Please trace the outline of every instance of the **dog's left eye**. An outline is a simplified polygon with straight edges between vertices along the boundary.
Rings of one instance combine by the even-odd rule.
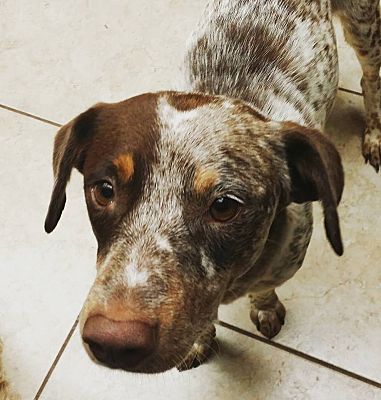
[[[241,203],[236,200],[232,198],[226,196],[222,197],[216,199],[213,203],[210,208],[210,213],[213,219],[218,222],[226,222],[234,218],[238,213],[240,209]]]
[[[113,200],[115,196],[114,191],[112,184],[106,181],[102,181],[104,182],[97,183],[92,189],[92,195],[93,199],[99,206],[104,207],[108,206]]]

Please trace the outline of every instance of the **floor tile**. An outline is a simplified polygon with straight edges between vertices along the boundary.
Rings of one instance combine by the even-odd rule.
[[[0,41],[0,73],[2,77],[0,103],[27,111],[63,123],[98,101],[117,101],[143,92],[171,88],[185,51],[185,42],[204,6],[206,0],[163,0],[151,2],[137,0],[104,2],[100,1],[80,2],[74,0],[34,2],[20,0],[16,2],[0,1],[0,30],[2,34]]]
[[[360,137],[363,127],[361,115],[361,98],[341,93],[337,99],[335,111],[331,117],[327,130],[342,154],[346,176],[346,184],[342,203],[339,209],[345,248],[344,256],[340,258],[333,253],[325,237],[320,206],[315,204],[315,224],[313,237],[304,265],[291,280],[277,291],[287,310],[286,323],[275,340],[379,381],[381,374],[381,359],[376,349],[381,349],[381,276],[379,267],[381,224],[381,177],[369,165],[365,165],[361,154]],[[235,304],[221,307],[220,318],[251,331],[257,331],[249,318],[248,300],[242,299]]]
[[[335,18],[335,28],[337,41],[337,45],[339,58],[339,68],[340,72],[339,85],[344,88],[362,93],[360,81],[362,74],[361,67],[358,61],[355,53],[351,46],[345,41],[342,27],[338,19]]]
[[[377,398],[377,389],[346,377],[255,341],[247,337],[219,327],[217,331],[220,345],[220,352],[212,361],[196,369],[180,373],[175,370],[162,374],[154,375],[131,374],[120,371],[112,371],[92,363],[83,349],[78,334],[72,340],[41,396],[41,400],[53,400],[60,399],[71,400],[84,399],[101,400],[126,398],[130,399],[185,400],[198,398],[212,400],[216,399],[265,400],[280,399],[284,400],[335,399],[357,400],[362,399],[372,400]]]
[[[59,227],[50,237],[42,229],[49,199],[52,182],[51,159],[53,139],[56,128],[7,111],[0,110],[0,124],[1,128],[0,145],[2,152],[0,163],[0,179],[2,190],[0,190],[0,275],[0,335],[3,339],[5,364],[10,380],[25,399],[31,399],[36,392],[81,308],[82,303],[94,274],[95,242],[92,237],[82,197],[81,181],[76,173],[68,194],[68,204]]]

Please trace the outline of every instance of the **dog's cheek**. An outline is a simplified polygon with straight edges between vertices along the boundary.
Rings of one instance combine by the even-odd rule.
[[[105,253],[110,246],[117,227],[117,220],[116,216],[110,216],[107,212],[95,209],[86,196],[87,210],[92,229],[98,243],[99,254]]]
[[[267,214],[257,212],[252,215],[245,215],[244,220],[238,221],[230,230],[229,234],[214,237],[208,246],[210,256],[216,266],[217,274],[221,274],[225,275],[225,280],[229,280],[230,283],[248,271],[253,266],[260,256],[266,243],[271,225],[273,220],[274,211],[273,210]]]

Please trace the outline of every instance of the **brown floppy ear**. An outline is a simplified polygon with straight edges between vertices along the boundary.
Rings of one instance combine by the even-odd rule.
[[[48,210],[44,226],[47,233],[53,232],[60,218],[66,202],[66,187],[71,175],[72,168],[77,168],[81,173],[84,160],[84,152],[91,136],[93,126],[97,112],[96,108],[91,108],[62,127],[58,132],[55,139],[53,155],[53,168],[55,180]]]
[[[291,181],[290,202],[302,203],[312,201],[321,201],[324,213],[324,222],[327,237],[337,255],[343,255],[343,246],[341,236],[337,207],[341,199],[344,185],[344,174],[340,156],[334,145],[323,134],[316,130],[302,127],[296,124],[287,122],[283,125],[282,138],[284,145]]]

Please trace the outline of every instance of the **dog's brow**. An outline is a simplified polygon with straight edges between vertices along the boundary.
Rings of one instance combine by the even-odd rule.
[[[131,153],[126,153],[128,154],[123,154],[119,155],[116,159],[113,160],[113,164],[114,164],[117,170],[119,176],[126,182],[130,181],[132,178],[135,171],[133,156]]]
[[[213,169],[200,169],[196,172],[194,182],[194,188],[197,193],[200,194],[204,193],[209,189],[217,184],[219,179],[219,175],[217,170]]]
[[[109,162],[104,164],[90,174],[85,178],[86,182],[86,184],[91,184],[104,179],[116,176],[117,175],[117,171],[115,165],[111,162]]]

